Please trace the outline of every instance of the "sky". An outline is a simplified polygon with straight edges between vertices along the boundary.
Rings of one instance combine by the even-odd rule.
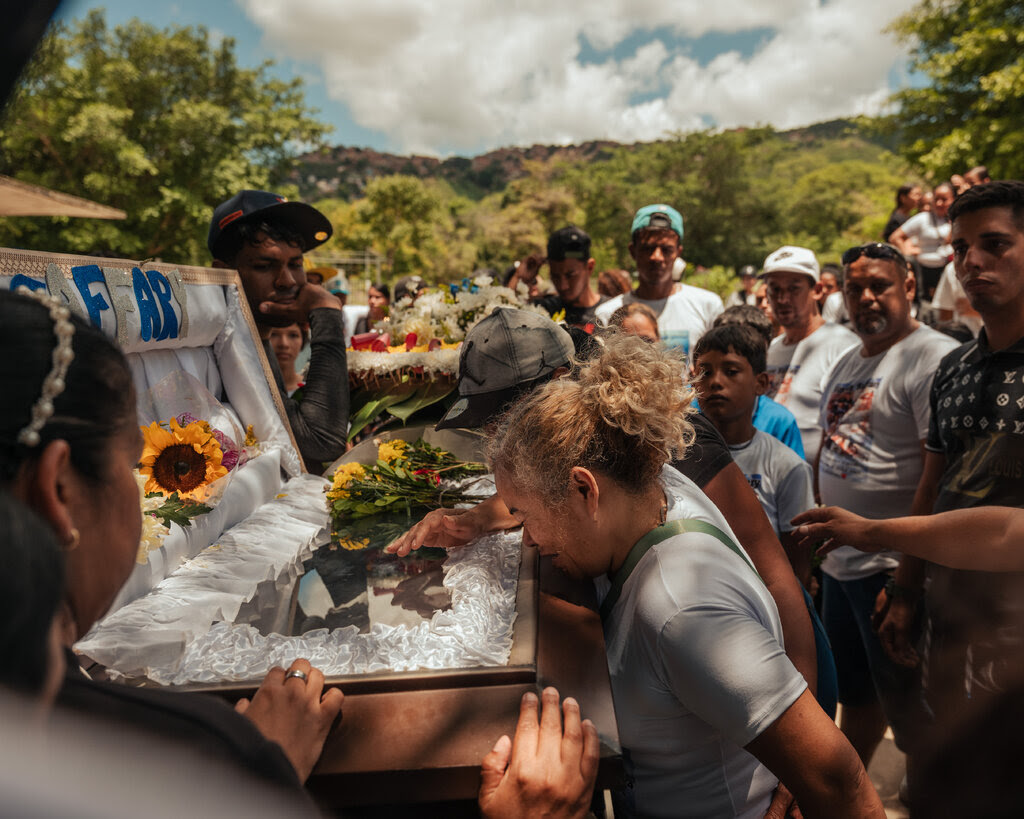
[[[252,66],[270,58],[281,78],[303,77],[307,102],[334,130],[328,142],[402,154],[473,156],[498,147],[577,143],[597,139],[631,142],[657,140],[676,132],[705,128],[770,125],[783,130],[845,116],[879,113],[891,92],[916,81],[906,69],[906,47],[882,29],[917,0],[564,0],[560,3],[549,0],[370,0],[171,0],[165,3],[140,3],[136,0],[65,0],[56,15],[63,20],[81,19],[93,7],[106,8],[108,23],[115,24],[137,17],[158,27],[204,25],[214,37],[234,37],[240,64]]]

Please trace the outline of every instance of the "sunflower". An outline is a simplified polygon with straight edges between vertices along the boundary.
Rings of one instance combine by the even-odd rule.
[[[154,421],[149,427],[143,427],[144,447],[139,469],[148,478],[144,491],[167,494],[178,492],[180,498],[202,499],[206,494],[205,489],[210,483],[227,474],[228,470],[222,463],[223,453],[220,445],[207,424],[198,420],[181,427],[176,418],[171,418],[169,432]]]

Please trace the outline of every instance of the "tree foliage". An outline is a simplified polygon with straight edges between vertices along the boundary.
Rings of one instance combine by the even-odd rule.
[[[685,221],[684,253],[691,276],[700,268],[714,269],[714,289],[732,289],[727,272],[747,263],[758,265],[771,250],[789,242],[811,247],[826,261],[837,261],[843,248],[879,237],[899,185],[913,177],[898,156],[852,133],[792,136],[761,128],[736,131],[682,134],[671,140],[615,149],[599,161],[572,163],[538,161],[525,163],[526,174],[500,192],[486,195],[477,202],[456,194],[447,183],[400,176],[381,177],[370,182],[365,197],[348,204],[333,199],[317,203],[335,223],[333,247],[356,250],[369,246],[391,259],[388,278],[415,271],[432,281],[457,281],[482,266],[502,272],[511,261],[544,249],[548,234],[566,224],[578,224],[589,232],[598,269],[634,267],[628,252],[630,219],[637,208],[660,200],[680,209]]]
[[[1017,0],[921,0],[915,8],[894,22],[892,29],[913,46],[911,68],[930,77],[929,86],[904,90],[893,97],[900,110],[889,121],[897,133],[904,154],[940,179],[979,164],[987,165],[995,178],[1024,178],[1024,46],[1024,6]]]
[[[105,253],[128,258],[162,257],[172,262],[208,262],[205,239],[212,207],[242,188],[279,188],[299,148],[320,142],[326,130],[305,106],[300,79],[285,82],[269,77],[270,61],[252,70],[237,65],[233,39],[214,40],[205,28],[172,27],[163,31],[137,20],[110,29],[99,9],[71,26],[57,24],[46,36],[0,123],[0,172],[126,210],[128,218],[121,222],[75,219],[9,219],[0,224],[0,244],[55,251]]]

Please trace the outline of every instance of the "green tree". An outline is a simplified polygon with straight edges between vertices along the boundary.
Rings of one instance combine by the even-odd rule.
[[[440,199],[421,179],[411,176],[391,175],[375,179],[367,185],[364,198],[358,210],[358,217],[371,237],[373,249],[385,257],[385,276],[392,277],[415,273],[429,276],[432,272],[432,259],[438,251],[433,226],[442,213]]]
[[[233,39],[213,41],[205,28],[172,27],[163,31],[136,20],[109,30],[101,10],[70,26],[58,24],[48,33],[0,122],[0,172],[126,210],[128,218],[121,222],[57,219],[9,219],[0,224],[0,243],[41,250],[111,254],[128,258],[161,257],[173,262],[203,263],[209,260],[205,242],[212,207],[244,187],[280,189],[299,146],[319,143],[327,130],[305,106],[300,79],[285,82],[269,77],[270,61],[254,69],[238,67]]]
[[[921,164],[936,178],[944,178],[978,164],[986,164],[995,178],[1024,178],[1024,34],[1024,5],[1017,0],[923,0],[893,23],[892,29],[913,46],[911,68],[930,77],[930,86],[905,90],[893,96],[900,109],[888,121],[902,141],[902,152],[912,161]]]

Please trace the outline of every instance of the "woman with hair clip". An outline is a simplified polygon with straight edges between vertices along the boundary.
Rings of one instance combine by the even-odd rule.
[[[324,690],[323,675],[303,659],[294,660],[289,671],[272,669],[250,702],[243,699],[235,709],[214,698],[130,687],[86,679],[69,648],[106,612],[134,566],[141,530],[139,495],[133,471],[143,449],[131,374],[122,352],[98,330],[47,294],[18,294],[2,291],[0,295],[0,348],[18,353],[0,358],[0,372],[6,391],[0,414],[0,487],[33,510],[50,528],[64,555],[66,584],[58,616],[69,666],[58,697],[58,704],[179,742],[231,763],[272,783],[295,789],[310,775],[330,728],[341,709],[342,693],[336,689]]]
[[[561,379],[550,382],[513,407],[491,444],[490,456],[499,495],[522,526],[524,543],[535,545],[566,573],[597,579],[617,721],[633,789],[618,797],[616,815],[764,817],[779,779],[792,791],[805,817],[884,817],[882,806],[853,748],[817,703],[783,650],[781,623],[773,600],[722,516],[692,482],[666,466],[672,457],[681,457],[694,433],[688,419],[692,392],[678,377],[683,364],[671,353],[632,336],[609,337],[602,355],[581,368],[578,380]]]

